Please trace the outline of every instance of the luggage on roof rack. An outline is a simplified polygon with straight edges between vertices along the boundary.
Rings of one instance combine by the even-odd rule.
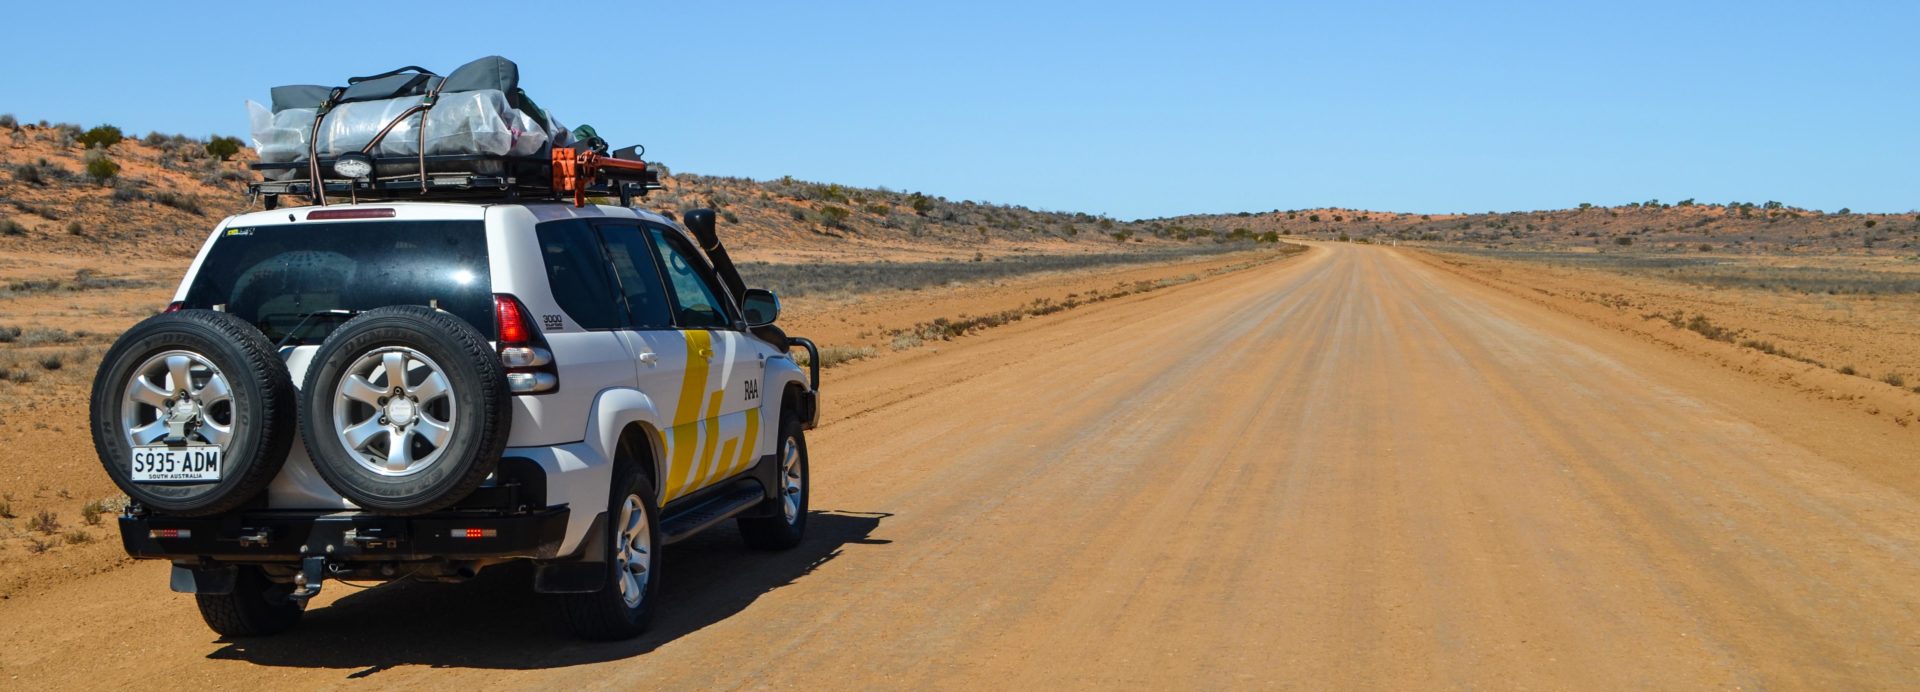
[[[293,85],[273,88],[271,108],[249,101],[248,108],[263,181],[249,188],[274,208],[282,195],[295,195],[324,205],[329,195],[376,199],[411,198],[554,198],[571,196],[580,204],[588,194],[618,196],[625,202],[659,185],[634,148],[606,156],[603,142],[583,153],[573,148],[574,135],[533,102],[518,85],[518,66],[502,57],[491,56],[465,64],[444,77],[414,65],[348,81],[348,87]]]

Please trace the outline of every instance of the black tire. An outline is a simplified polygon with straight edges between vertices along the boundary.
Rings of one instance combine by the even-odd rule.
[[[389,514],[408,515],[437,511],[460,501],[493,472],[510,433],[511,413],[505,369],[482,333],[451,313],[420,306],[394,306],[368,310],[335,330],[316,352],[301,392],[301,433],[307,450],[323,480],[361,508]],[[345,403],[348,419],[360,414],[381,425],[363,439],[360,451],[349,449],[336,420],[336,401],[349,370],[371,354],[405,352],[402,379],[426,379],[425,368],[436,368],[445,379],[444,395],[406,406],[405,414],[370,404]],[[392,473],[374,469],[374,452],[394,449],[396,436],[411,460],[414,450],[426,449],[417,470],[406,471],[410,464]],[[440,444],[429,444],[428,425],[444,422],[449,430]],[[385,427],[389,414],[409,420],[398,427]],[[377,375],[382,387],[391,385],[382,369]],[[414,383],[405,382],[411,400]]]
[[[302,617],[306,604],[287,597],[293,590],[293,585],[276,583],[268,579],[259,567],[240,565],[233,592],[225,595],[196,595],[195,599],[204,621],[215,632],[226,637],[254,637],[278,634],[293,628]]]
[[[580,638],[599,641],[613,641],[630,639],[643,633],[650,623],[659,589],[662,539],[653,484],[630,463],[623,460],[617,464],[610,494],[606,524],[605,541],[607,578],[604,586],[597,592],[559,595],[560,611],[567,629]],[[647,520],[648,544],[645,571],[647,577],[638,602],[629,604],[622,587],[624,563],[619,558],[619,550],[624,538],[622,516],[628,497],[636,498]]]
[[[793,472],[797,472],[798,488],[795,511],[790,512],[787,503],[788,496],[784,494],[769,507],[768,516],[744,517],[737,520],[742,535],[748,547],[759,550],[785,550],[799,545],[804,538],[809,508],[810,482],[806,443],[803,430],[797,418],[789,412],[781,416],[779,444],[776,449],[776,470],[785,491],[789,474],[785,461],[790,451],[796,456]]]
[[[132,499],[155,512],[181,516],[202,516],[230,511],[256,498],[282,467],[295,435],[296,394],[286,368],[264,336],[250,324],[233,315],[207,310],[186,310],[153,316],[123,333],[103,357],[90,394],[90,428],[97,453],[110,478]],[[174,362],[168,353],[183,353],[192,402],[207,396],[205,408],[195,405],[187,436],[188,441],[206,443],[221,420],[232,430],[222,453],[220,481],[200,483],[137,483],[132,480],[132,423],[163,424],[159,408],[128,401],[135,387],[136,370],[151,390],[180,389],[169,374],[152,370]],[[231,395],[216,403],[212,391],[216,373]],[[162,392],[169,402],[179,401],[178,391]]]

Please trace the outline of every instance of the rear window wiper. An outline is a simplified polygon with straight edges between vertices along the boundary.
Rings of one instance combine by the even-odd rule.
[[[357,311],[346,309],[327,309],[314,311],[302,314],[299,320],[275,346],[275,351],[282,349],[299,334],[300,330],[312,319],[319,316],[351,318],[359,313]]]

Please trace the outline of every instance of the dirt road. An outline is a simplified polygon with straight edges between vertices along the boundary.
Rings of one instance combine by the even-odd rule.
[[[1920,508],[1913,433],[1481,287],[1390,250],[1337,244],[1282,263],[1019,323],[943,347],[837,369],[828,385],[833,420],[813,436],[816,517],[803,548],[771,558],[746,552],[729,531],[670,548],[663,613],[650,637],[629,644],[585,645],[559,637],[519,571],[492,572],[466,585],[405,585],[362,592],[335,583],[296,634],[266,641],[221,642],[201,627],[189,599],[164,592],[164,566],[142,563],[0,605],[0,687],[35,687],[491,686],[515,688],[900,687],[1496,687],[1500,688],[1911,687],[1920,683]]]

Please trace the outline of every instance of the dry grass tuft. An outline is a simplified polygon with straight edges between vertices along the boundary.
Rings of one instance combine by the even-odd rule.
[[[56,514],[44,509],[28,520],[28,529],[47,535],[52,535],[58,532],[61,525]]]

